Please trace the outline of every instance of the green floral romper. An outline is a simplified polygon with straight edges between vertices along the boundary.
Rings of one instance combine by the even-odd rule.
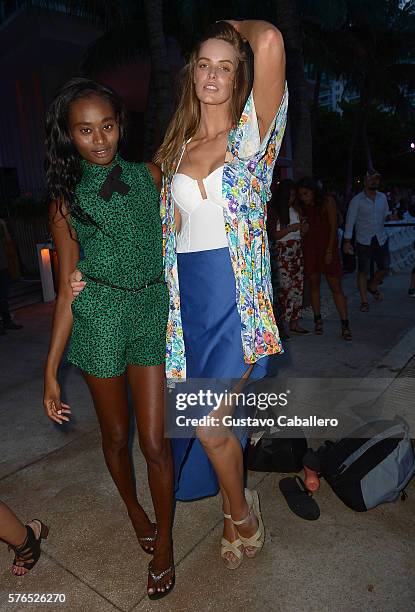
[[[103,379],[123,374],[128,364],[150,366],[164,363],[166,352],[166,329],[169,305],[169,296],[164,278],[162,250],[162,230],[159,209],[159,195],[147,165],[127,162],[117,155],[112,164],[106,167],[83,162],[83,176],[76,188],[76,196],[83,215],[72,215],[71,222],[85,257],[77,264],[87,285],[72,302],[73,328],[67,359],[87,373]]]

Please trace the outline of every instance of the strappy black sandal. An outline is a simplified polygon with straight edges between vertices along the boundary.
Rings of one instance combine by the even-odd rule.
[[[152,524],[154,528],[154,535],[152,536],[141,537],[137,536],[138,541],[143,551],[148,554],[153,554],[154,552],[154,547],[157,536],[157,526],[154,522]]]
[[[156,575],[152,570],[152,562],[150,561],[148,568],[149,574],[154,582],[154,586],[155,592],[151,594],[147,592],[149,599],[153,600],[157,600],[162,598],[169,594],[173,589],[175,585],[175,567],[173,563],[170,567]],[[168,574],[171,572],[174,572],[171,580],[170,585],[165,585],[165,591],[157,591],[157,583]]]
[[[314,328],[314,330],[316,335],[323,335],[324,330],[323,327],[323,323],[321,315],[314,315],[315,330]]]
[[[383,296],[378,289],[372,289],[368,284],[367,289],[367,291],[371,294],[376,302],[380,302],[383,301]]]
[[[9,545],[7,549],[15,551],[15,557],[13,562],[13,566],[18,567],[22,567],[29,571],[33,569],[40,557],[41,551],[41,540],[48,538],[49,528],[37,519],[33,519],[32,523],[37,522],[40,526],[40,534],[38,539],[37,539],[31,525],[25,525],[27,534],[25,540],[22,545],[18,546]],[[26,574],[15,574],[12,569],[13,575],[20,577]]]

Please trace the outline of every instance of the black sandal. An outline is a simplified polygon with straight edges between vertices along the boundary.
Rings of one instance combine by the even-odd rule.
[[[347,341],[351,341],[352,339],[352,334],[349,325],[349,321],[347,320],[341,320],[341,335],[343,339]]]
[[[297,329],[293,328],[291,328],[289,329],[290,333],[291,333],[295,335],[300,335],[304,336],[305,335],[309,335],[311,332],[309,330],[302,328]]]
[[[157,526],[154,522],[152,524],[154,528],[154,535],[152,536],[141,537],[137,536],[138,541],[142,549],[145,553],[153,555],[154,551],[154,546],[157,536]],[[147,545],[145,544],[148,543]]]
[[[40,557],[41,551],[41,539],[47,539],[49,531],[49,528],[36,518],[32,522],[36,522],[40,524],[40,534],[38,539],[37,539],[31,525],[25,525],[27,534],[23,544],[19,546],[8,545],[8,549],[15,551],[15,557],[12,565],[18,567],[22,567],[29,571],[33,569]],[[20,577],[20,576],[25,575],[14,574],[12,570],[13,575]]]
[[[323,323],[321,315],[314,315],[315,330],[314,330],[316,335],[323,335],[324,330],[323,327]]]
[[[361,302],[360,309],[360,311],[365,313],[369,312],[369,306],[368,302]]]
[[[379,291],[378,289],[371,289],[370,286],[367,286],[367,290],[373,297],[376,302],[380,302],[383,301],[383,296]]]
[[[152,570],[152,562],[150,562],[148,567],[148,571],[154,583],[155,592],[151,594],[147,592],[149,599],[153,600],[157,600],[162,598],[169,594],[173,589],[175,585],[175,567],[173,563],[170,567],[156,575]],[[166,585],[164,591],[157,591],[157,587],[156,584],[170,572],[174,572],[172,578],[170,585]]]
[[[283,478],[279,483],[280,490],[286,500],[290,510],[298,516],[306,520],[317,520],[320,515],[320,509],[305,485],[303,481],[299,476]]]

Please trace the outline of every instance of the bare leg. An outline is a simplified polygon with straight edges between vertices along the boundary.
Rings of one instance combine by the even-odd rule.
[[[366,272],[362,271],[364,272],[358,272],[357,279],[358,283],[358,287],[360,295],[361,303],[366,303],[368,302],[367,293],[367,276]]]
[[[299,321],[296,317],[295,319],[291,319],[290,324],[290,331],[296,331],[301,333],[302,332],[306,332],[308,333],[306,329],[301,326],[300,327]]]
[[[387,276],[388,272],[385,270],[377,270],[375,273],[373,278],[369,286],[372,291],[376,291],[378,288],[379,283]]]
[[[223,506],[224,512],[231,515],[233,520],[241,520],[248,516],[249,510],[244,493],[243,466],[243,454],[240,441],[231,432],[223,436],[199,435],[200,440],[214,468],[220,484],[223,500]],[[254,534],[258,527],[257,519],[252,515],[244,524],[238,527],[239,533],[245,537],[249,537]],[[231,541],[236,540],[237,534],[231,521],[224,521],[224,536]]]
[[[197,434],[214,468],[220,485],[223,501],[223,509],[226,514],[230,514],[233,520],[241,520],[248,516],[249,510],[244,493],[243,453],[241,443],[235,435],[226,428],[222,436],[216,427],[214,434],[208,427],[198,427]],[[254,534],[258,527],[258,522],[252,514],[244,524],[238,527],[239,533],[246,538]],[[230,520],[224,520],[224,537],[230,541],[234,541],[237,537],[237,532]],[[251,366],[245,374],[242,380],[232,392],[240,392],[252,371]],[[215,417],[221,418],[225,413],[229,413],[229,407],[220,407],[219,411],[215,411]],[[227,554],[233,556],[231,552]]]
[[[158,532],[154,552],[154,558],[152,564],[153,571],[157,574],[170,567],[173,563],[172,537],[173,499],[173,464],[169,439],[165,439],[164,422],[165,382],[164,371],[164,364],[156,366],[144,367],[129,365],[127,373],[135,409],[140,446],[147,463],[148,480],[155,512]],[[171,587],[173,572],[169,572],[157,585],[157,590],[164,591]],[[156,588],[149,575],[148,594],[154,593]]]
[[[22,522],[18,519],[11,509],[4,503],[0,501],[0,539],[13,546],[20,546],[24,541],[26,537],[26,529]]]
[[[308,280],[309,280],[310,292],[310,299],[313,312],[315,316],[319,316],[321,314],[320,293],[321,275],[317,273],[310,276]]]
[[[340,278],[332,276],[326,276],[326,279],[332,292],[333,299],[337,310],[342,320],[348,320],[347,305],[347,301],[346,297],[343,292]]]
[[[103,452],[107,467],[127,508],[128,513],[138,537],[154,536],[153,526],[145,512],[138,502],[132,471],[132,464],[128,448],[129,434],[129,420],[128,401],[125,375],[109,378],[99,378],[84,374],[93,399],[101,430]]]

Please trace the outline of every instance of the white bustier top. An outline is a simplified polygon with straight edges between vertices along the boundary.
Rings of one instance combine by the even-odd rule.
[[[181,228],[177,235],[176,241],[178,253],[201,251],[222,248],[228,245],[223,214],[223,208],[227,206],[227,202],[222,196],[222,187],[223,165],[202,180],[207,199],[203,198],[198,181],[182,173],[177,173],[173,176],[171,191],[174,203],[181,215]]]

